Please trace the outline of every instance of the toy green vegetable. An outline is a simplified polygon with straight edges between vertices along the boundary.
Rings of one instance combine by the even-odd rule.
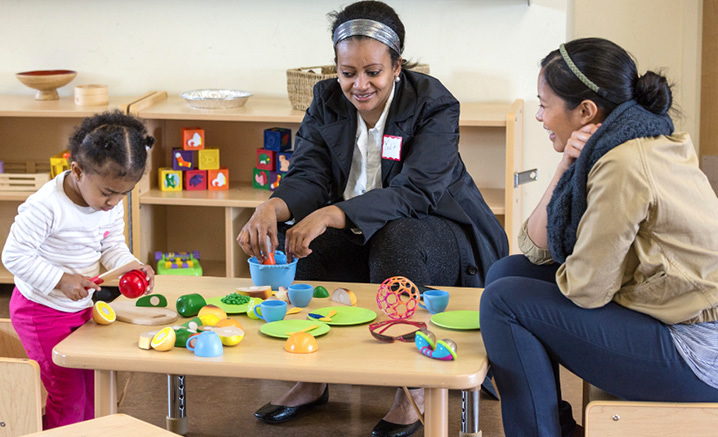
[[[199,310],[206,305],[206,300],[200,295],[195,293],[180,296],[177,301],[176,305],[177,311],[181,316],[186,317],[192,317],[198,314]]]

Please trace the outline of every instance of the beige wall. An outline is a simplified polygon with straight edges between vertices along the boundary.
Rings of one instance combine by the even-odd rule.
[[[675,82],[674,98],[684,117],[676,121],[677,129],[689,132],[698,148],[700,116],[700,77],[702,6],[702,0],[570,0],[568,9],[567,32],[569,39],[592,36],[608,38],[620,45],[636,57],[640,74],[648,70],[663,69],[669,79]]]

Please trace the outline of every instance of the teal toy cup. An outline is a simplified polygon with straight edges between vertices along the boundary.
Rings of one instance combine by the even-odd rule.
[[[253,311],[255,315],[269,323],[270,322],[281,320],[285,317],[287,310],[287,302],[276,300],[268,300],[261,303],[261,304],[254,307]]]
[[[276,264],[272,265],[264,265],[254,257],[248,259],[250,275],[254,285],[259,286],[269,285],[273,290],[277,290],[281,287],[288,288],[294,280],[295,273],[298,260],[296,258],[290,263],[286,263],[286,255],[280,251],[275,251],[275,260]]]
[[[199,335],[195,335],[188,338],[186,344],[186,348],[191,351],[197,356],[202,357],[215,357],[223,355],[223,346],[220,338],[215,331],[202,331]]]
[[[443,312],[447,308],[449,300],[449,293],[445,291],[441,290],[427,290],[422,293],[422,297],[424,304],[419,303],[419,306],[427,310],[432,314]]]
[[[297,307],[307,307],[311,301],[314,293],[313,285],[309,284],[293,284],[288,287],[288,296],[291,304]]]

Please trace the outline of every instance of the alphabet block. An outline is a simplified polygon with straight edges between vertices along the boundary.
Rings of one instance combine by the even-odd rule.
[[[220,164],[219,149],[215,148],[209,149],[198,150],[198,168],[201,170],[216,170],[220,168]]]
[[[256,168],[260,169],[269,170],[274,170],[276,166],[276,158],[278,152],[261,148],[257,149],[256,156]]]
[[[286,128],[274,127],[269,129],[264,129],[264,147],[265,149],[279,152],[287,150],[291,148],[291,130]]]
[[[271,171],[269,177],[270,183],[269,187],[270,191],[274,191],[279,186],[280,182],[286,173],[283,172]]]
[[[276,171],[284,173],[288,171],[291,159],[292,152],[281,152],[277,154],[277,160]]]
[[[184,173],[184,189],[188,191],[194,191],[207,190],[207,171],[203,170],[189,170]]]
[[[194,158],[193,157],[193,152],[190,150],[185,150],[177,148],[172,150],[172,166],[173,170],[183,171],[192,170]]]
[[[261,169],[253,168],[253,177],[252,184],[254,188],[263,189],[269,189],[270,181],[270,171]]]
[[[223,190],[227,190],[229,185],[229,173],[227,167],[221,167],[220,169],[207,170],[207,179],[208,183],[207,187],[209,191]]]
[[[205,148],[205,134],[204,129],[197,127],[187,127],[181,129],[182,133],[182,148],[185,150],[201,150]]]
[[[158,186],[161,191],[182,191],[182,172],[167,167],[163,167],[158,169]]]

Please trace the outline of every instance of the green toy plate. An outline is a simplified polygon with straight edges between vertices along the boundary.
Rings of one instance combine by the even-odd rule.
[[[225,304],[220,300],[225,296],[221,296],[217,297],[207,298],[205,303],[215,305],[223,310],[228,314],[233,314],[246,313],[248,309],[248,303],[237,305]]]
[[[310,311],[311,313],[320,314],[324,316],[328,315],[330,311],[335,310],[338,312],[331,317],[331,321],[323,322],[329,325],[336,325],[340,326],[345,325],[354,325],[366,323],[373,321],[377,317],[377,313],[370,309],[352,306],[337,306],[333,307],[326,307]]]
[[[452,311],[437,313],[430,318],[431,322],[440,327],[457,330],[480,330],[479,311],[468,311],[464,310],[462,311]]]
[[[260,331],[266,335],[279,338],[289,338],[289,333],[299,331],[313,325],[318,325],[318,327],[306,332],[315,337],[323,335],[330,331],[330,327],[324,322],[299,319],[288,319],[267,323],[261,326]]]

